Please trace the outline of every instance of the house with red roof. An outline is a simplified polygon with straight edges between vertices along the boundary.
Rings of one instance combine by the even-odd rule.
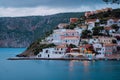
[[[70,18],[70,23],[76,23],[78,20],[78,18]]]
[[[85,24],[89,25],[88,26],[88,30],[92,30],[95,26],[96,21],[97,22],[101,22],[100,21],[99,19],[87,19],[85,22]]]
[[[115,19],[111,19],[107,20],[107,26],[112,26],[110,25],[117,24],[120,28],[120,19],[114,18]]]

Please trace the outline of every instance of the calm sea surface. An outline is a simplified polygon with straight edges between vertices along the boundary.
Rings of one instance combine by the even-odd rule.
[[[45,60],[47,61],[41,60],[28,60],[20,61],[22,60],[17,61],[13,61],[5,60],[10,57],[14,57],[15,55],[20,53],[21,52],[25,50],[25,48],[0,48],[0,80],[120,80],[120,61],[86,61],[59,61]]]

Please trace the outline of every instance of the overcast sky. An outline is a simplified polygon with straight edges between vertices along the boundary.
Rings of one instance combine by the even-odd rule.
[[[101,0],[0,0],[0,17],[6,17],[11,16],[9,17],[20,16],[24,16],[39,15],[49,15],[58,13],[69,12],[80,12],[93,10],[109,7],[116,8],[120,8],[120,5],[116,4],[107,4]]]

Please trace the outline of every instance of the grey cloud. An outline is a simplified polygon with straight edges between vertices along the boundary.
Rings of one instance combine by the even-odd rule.
[[[86,5],[87,6],[93,6],[99,4],[106,4],[101,0],[0,0],[0,7],[35,7],[40,6],[55,7],[64,7],[62,8],[66,7],[69,8],[74,7],[78,7]]]

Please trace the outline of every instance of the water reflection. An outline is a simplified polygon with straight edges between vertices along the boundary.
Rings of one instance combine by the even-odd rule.
[[[89,69],[90,61],[83,61],[84,71],[85,72],[89,72]]]
[[[77,62],[75,60],[71,60],[69,64],[69,71],[71,71],[71,73],[74,69],[74,62]]]
[[[90,61],[83,61],[71,60],[69,63],[69,71],[72,72],[75,70],[75,66],[79,67],[78,68],[79,70],[81,66],[82,68],[83,66],[84,72],[89,72]]]

